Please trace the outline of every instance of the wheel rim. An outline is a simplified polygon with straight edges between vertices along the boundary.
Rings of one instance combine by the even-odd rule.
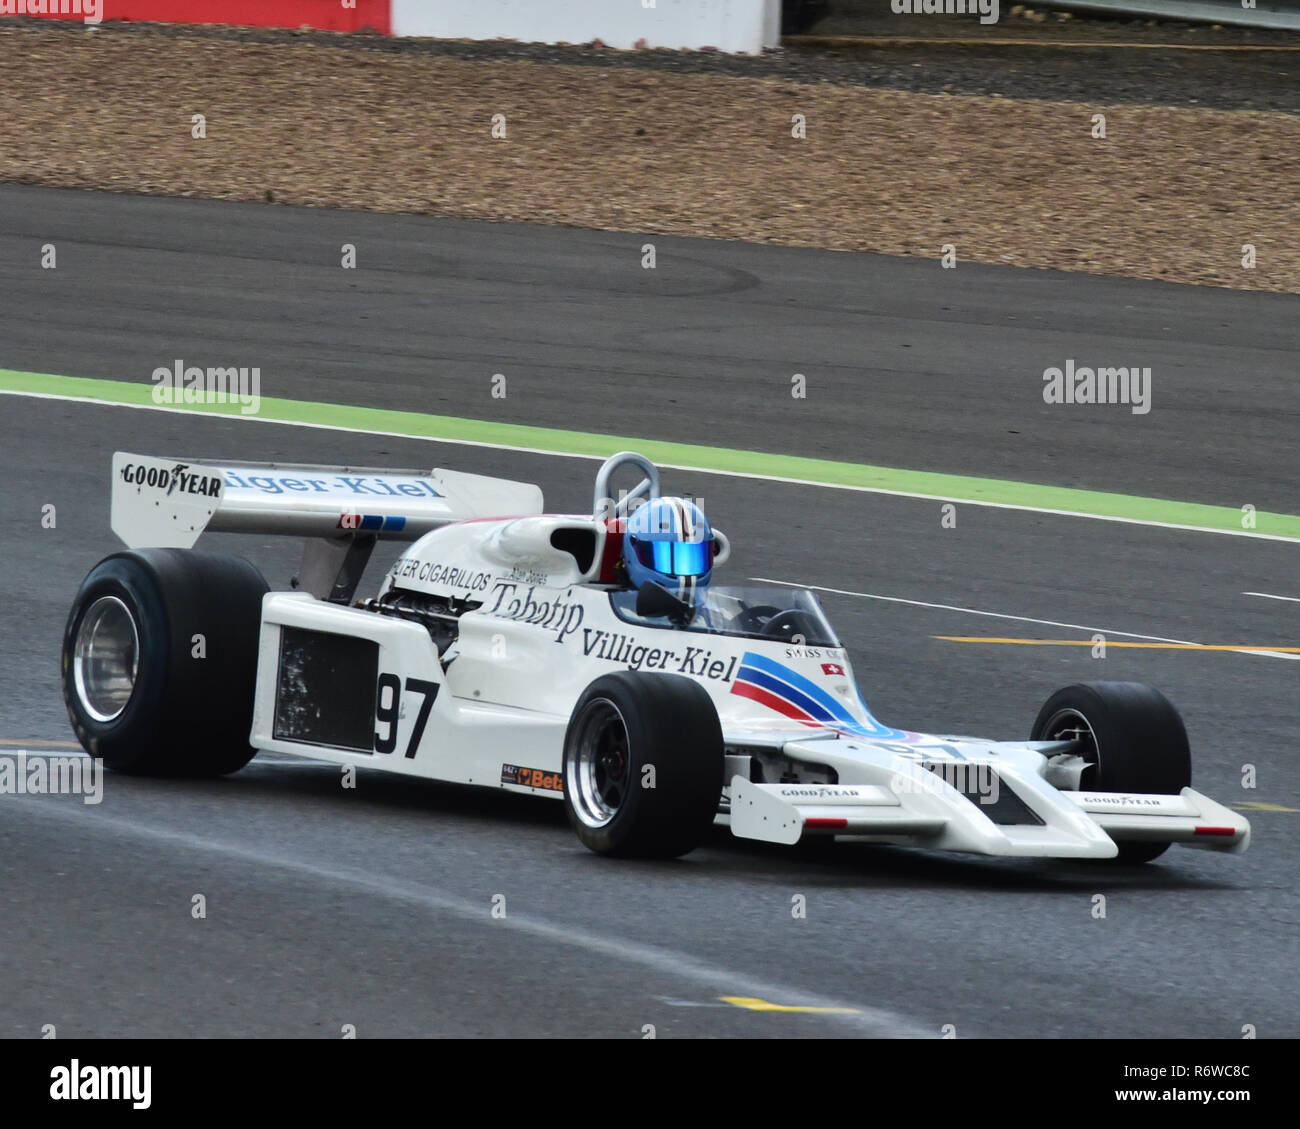
[[[93,602],[81,620],[73,651],[73,674],[77,697],[82,708],[89,716],[101,723],[111,722],[123,713],[132,696],[138,672],[139,644],[135,620],[125,603],[116,596],[103,596]]]
[[[626,802],[630,781],[630,761],[626,724],[616,705],[607,699],[592,700],[585,710],[571,748],[566,771],[571,784],[572,807],[579,819],[591,829],[603,828],[613,820]]]

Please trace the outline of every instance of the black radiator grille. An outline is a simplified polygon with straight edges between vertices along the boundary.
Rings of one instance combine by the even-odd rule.
[[[282,626],[273,735],[278,740],[347,749],[367,753],[373,752],[379,645],[375,642],[343,635]]]

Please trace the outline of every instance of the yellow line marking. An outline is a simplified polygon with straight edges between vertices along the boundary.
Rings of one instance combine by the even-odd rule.
[[[893,47],[934,46],[1064,48],[1213,51],[1228,52],[1300,52],[1300,46],[1288,44],[1186,44],[1069,40],[1044,40],[1000,38],[825,36],[788,35],[780,38],[785,45],[816,47]]]
[[[1256,812],[1300,813],[1300,809],[1292,808],[1260,801],[1248,801],[1229,805],[1236,810]]]
[[[80,750],[81,746],[75,743],[63,741],[41,740],[34,739],[24,740],[0,738],[0,747],[33,748],[49,748],[75,750]]]
[[[798,1013],[831,1014],[860,1014],[860,1010],[855,1008],[782,1005],[756,998],[731,996],[717,997],[724,1002],[747,1010],[767,1012]]]
[[[1215,645],[1191,643],[1139,642],[1131,641],[1114,641],[1106,639],[1104,645],[1110,648],[1219,651],[1228,652],[1267,652],[1300,654],[1300,646],[1244,645]],[[973,637],[940,635],[931,637],[939,640],[975,643],[1039,646],[1072,646],[1091,647],[1099,644],[1091,640],[1046,640],[1002,637]]]

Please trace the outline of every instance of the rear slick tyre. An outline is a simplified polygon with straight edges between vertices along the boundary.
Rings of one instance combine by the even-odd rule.
[[[112,554],[94,567],[81,584],[66,624],[62,653],[63,694],[72,726],[84,749],[114,771],[141,775],[220,776],[242,768],[256,752],[249,744],[257,664],[262,598],[269,588],[256,567],[238,556],[155,547]]]

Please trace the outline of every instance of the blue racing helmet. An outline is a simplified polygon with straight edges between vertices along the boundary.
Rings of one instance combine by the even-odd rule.
[[[638,589],[647,582],[657,583],[681,600],[693,604],[710,582],[714,551],[714,541],[711,527],[702,510],[692,502],[681,498],[662,497],[651,500],[635,510],[627,520],[624,536],[623,557],[629,580]]]

